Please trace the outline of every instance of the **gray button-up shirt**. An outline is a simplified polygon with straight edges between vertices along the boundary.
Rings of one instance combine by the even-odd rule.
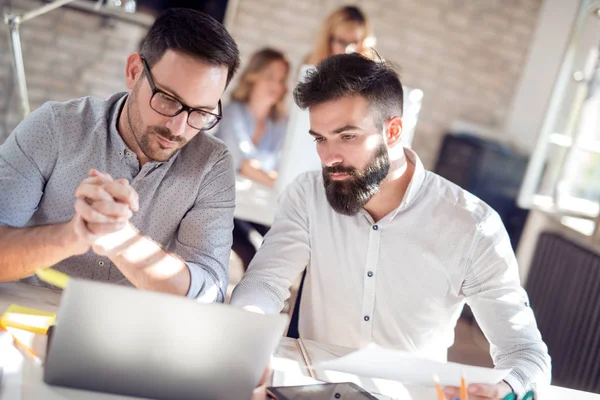
[[[74,215],[75,190],[92,168],[108,173],[116,179],[125,177],[139,194],[140,207],[130,221],[142,233],[185,260],[191,274],[191,285],[187,296],[204,301],[223,301],[228,281],[228,263],[232,239],[233,217],[235,197],[235,179],[232,159],[223,143],[201,132],[167,162],[147,162],[141,169],[136,154],[128,148],[117,131],[117,120],[127,94],[119,93],[106,100],[89,97],[72,100],[64,103],[48,102],[21,122],[0,148],[0,225],[15,227],[27,227],[68,222]],[[130,284],[116,266],[108,259],[90,251],[84,255],[71,257],[59,263],[55,268],[75,277],[125,284]],[[24,280],[29,283],[43,285],[35,275]]]

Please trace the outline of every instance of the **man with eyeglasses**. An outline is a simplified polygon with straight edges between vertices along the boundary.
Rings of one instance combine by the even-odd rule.
[[[232,160],[224,144],[204,133],[221,120],[220,98],[239,65],[239,53],[235,42],[222,25],[207,15],[188,9],[171,9],[157,19],[144,40],[141,52],[128,56],[125,74],[129,93],[118,93],[105,100],[87,97],[61,103],[49,101],[21,122],[0,148],[0,282],[22,279],[31,284],[43,285],[34,274],[35,270],[52,266],[75,277],[133,285],[137,288],[183,295],[203,301],[223,301],[228,281],[227,268],[232,239],[235,180]]]

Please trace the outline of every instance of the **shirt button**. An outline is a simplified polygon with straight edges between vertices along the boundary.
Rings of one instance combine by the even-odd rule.
[[[378,225],[373,225],[372,228],[373,230],[377,231],[378,229]]]
[[[120,156],[123,156],[123,152],[118,152],[119,157]]]
[[[372,271],[368,271],[367,275],[368,277],[372,277],[373,276],[373,272]]]
[[[370,317],[368,316],[364,316],[364,320],[368,322],[370,319]]]
[[[101,266],[104,266],[105,262],[104,261],[100,261],[97,263]]]

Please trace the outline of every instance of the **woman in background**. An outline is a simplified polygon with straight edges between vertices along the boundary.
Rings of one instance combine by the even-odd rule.
[[[252,180],[272,188],[275,183],[280,152],[284,142],[287,122],[285,111],[285,99],[289,69],[289,63],[281,52],[267,47],[255,53],[242,73],[239,82],[233,91],[230,102],[223,110],[224,117],[221,122],[216,136],[225,142],[233,157],[236,170],[242,175]]]
[[[242,73],[239,81],[232,93],[230,102],[224,107],[222,120],[215,136],[224,141],[233,157],[236,171],[247,178],[271,188],[275,185],[280,154],[285,139],[287,120],[285,109],[285,99],[289,69],[289,64],[282,52],[268,48],[264,48],[253,55]],[[257,249],[250,239],[255,232],[262,236],[268,231],[268,227],[246,221],[234,219],[233,250],[241,259],[246,270]]]
[[[312,53],[306,58],[305,63],[311,65],[315,65],[324,59],[332,55],[346,53],[357,52],[370,57],[367,51],[375,45],[375,40],[371,26],[365,14],[356,6],[344,6],[336,10],[326,18],[316,39]]]

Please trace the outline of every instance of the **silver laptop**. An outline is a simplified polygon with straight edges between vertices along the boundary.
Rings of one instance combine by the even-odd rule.
[[[145,398],[177,400],[190,399],[249,399],[282,335],[287,322],[287,316],[256,314],[224,304],[202,304],[189,299],[109,284],[72,279],[63,293],[55,327],[50,340],[45,364],[44,381],[48,384]]]

